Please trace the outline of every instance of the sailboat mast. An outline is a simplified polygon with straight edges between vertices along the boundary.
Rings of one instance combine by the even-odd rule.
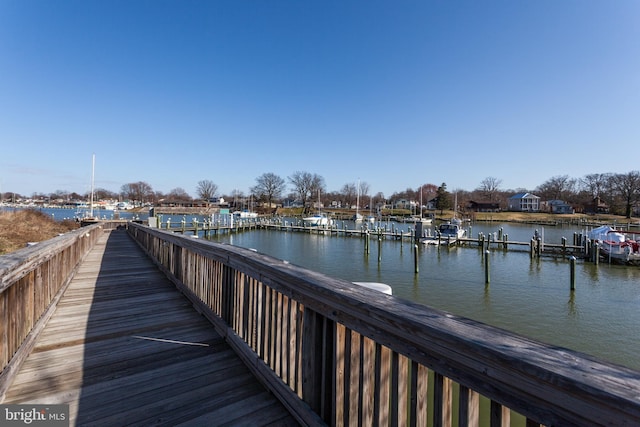
[[[357,193],[356,211],[356,219],[359,212],[359,208],[360,186],[360,181],[358,178]]]
[[[95,154],[93,154],[92,157],[92,172],[91,185],[90,206],[90,217],[93,218],[93,214],[94,196],[94,188],[95,168]]]

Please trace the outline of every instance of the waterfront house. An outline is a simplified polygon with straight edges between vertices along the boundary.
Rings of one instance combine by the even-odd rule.
[[[466,206],[467,210],[475,212],[500,212],[500,206],[499,202],[487,201],[476,201],[470,200]]]
[[[428,200],[425,206],[427,210],[436,210],[437,206],[438,199],[439,198],[435,197],[429,200]]]
[[[540,197],[527,192],[522,193],[518,193],[512,196],[508,200],[508,210],[512,211],[527,212],[538,212],[540,209]]]
[[[558,214],[575,214],[575,209],[571,205],[566,202],[562,200],[552,200],[545,202],[547,208],[551,213]]]
[[[418,203],[413,200],[402,199],[395,201],[393,205],[395,209],[405,209],[415,211],[415,210],[418,205]]]
[[[599,197],[595,197],[592,201],[592,203],[588,204],[585,208],[585,213],[598,214],[608,214],[610,210],[609,205],[602,201]]]

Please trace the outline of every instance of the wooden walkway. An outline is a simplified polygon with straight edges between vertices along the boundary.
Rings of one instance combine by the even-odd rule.
[[[33,351],[25,362],[2,403],[69,404],[71,425],[113,426],[138,425],[298,425],[278,400],[260,384],[210,324],[192,308],[191,304],[155,266],[124,231],[113,231],[102,236],[71,282],[54,315],[41,334]]]

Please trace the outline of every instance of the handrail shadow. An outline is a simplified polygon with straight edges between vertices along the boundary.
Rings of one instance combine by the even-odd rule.
[[[100,266],[95,278],[87,276],[87,282],[76,281],[67,293],[77,293],[77,299],[90,297],[85,306],[89,310],[75,309],[86,314],[86,333],[83,339],[82,385],[78,403],[76,423],[80,425],[171,425],[187,421],[199,423],[213,417],[219,422],[232,422],[238,418],[259,426],[263,422],[251,421],[262,408],[260,416],[263,420],[277,420],[291,424],[291,417],[273,396],[267,397],[268,393],[250,373],[224,340],[206,320],[195,311],[190,303],[157,268],[135,242],[123,231],[113,231],[106,242],[103,258],[99,260]],[[255,402],[247,409],[228,410],[231,405],[247,400]]]

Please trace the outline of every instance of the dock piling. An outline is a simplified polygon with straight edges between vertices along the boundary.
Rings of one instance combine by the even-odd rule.
[[[490,282],[490,251],[486,250],[484,254],[485,254],[485,284],[489,284]]]
[[[370,252],[370,235],[368,230],[366,230],[365,233],[365,243],[364,241],[365,249],[365,254],[369,254]]]

